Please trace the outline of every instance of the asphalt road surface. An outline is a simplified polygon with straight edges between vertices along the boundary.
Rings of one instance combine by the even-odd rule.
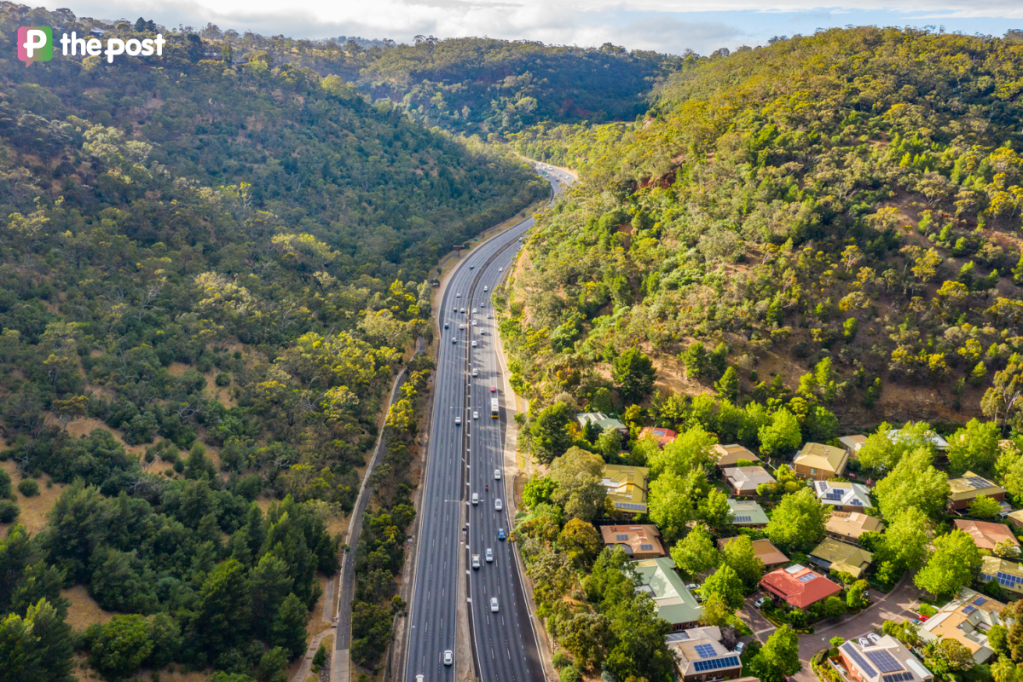
[[[438,353],[434,400],[424,494],[419,516],[420,527],[404,678],[412,682],[421,674],[425,682],[452,681],[470,666],[483,682],[535,682],[545,679],[512,545],[498,539],[498,529],[511,530],[506,504],[497,512],[495,500],[506,500],[503,449],[506,419],[502,377],[496,352],[497,330],[490,298],[495,286],[505,277],[521,238],[534,223],[531,217],[470,251],[448,280],[438,315],[441,336]],[[474,660],[455,659],[451,667],[442,663],[445,650],[456,652],[456,623],[460,613],[456,581],[469,579],[470,617]],[[555,169],[542,166],[556,193],[571,177]],[[500,408],[497,420],[491,417],[491,397],[499,398]],[[480,570],[470,568],[470,554],[480,554]],[[487,547],[493,550],[493,563],[484,562]],[[491,612],[491,598],[498,599],[498,612]],[[467,514],[469,529],[461,527],[463,511]],[[479,505],[470,505],[473,492],[479,495]],[[501,480],[495,479],[495,470],[501,470]],[[465,566],[460,573],[459,552]]]

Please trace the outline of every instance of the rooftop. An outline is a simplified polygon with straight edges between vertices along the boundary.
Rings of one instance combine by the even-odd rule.
[[[864,532],[880,532],[884,526],[880,519],[858,512],[847,512],[833,511],[825,526],[827,531],[838,535],[842,535],[857,540]]]
[[[866,441],[866,436],[862,435],[850,435],[841,437],[838,439],[840,443],[854,453],[858,453]]]
[[[786,568],[775,570],[765,575],[760,583],[764,588],[783,599],[793,606],[804,609],[814,603],[822,600],[841,591],[842,587],[808,568],[798,564]]]
[[[978,548],[992,550],[999,543],[1007,540],[1018,548],[1020,544],[1008,526],[998,523],[957,519],[955,523],[956,528],[970,534]]]
[[[740,501],[730,498],[727,501],[731,511],[731,523],[736,526],[753,525],[766,525],[769,521],[768,517],[758,503],[751,501]]]
[[[646,591],[652,598],[657,608],[657,615],[673,624],[697,622],[703,610],[687,589],[675,571],[673,559],[667,557],[631,562],[640,579],[640,590]]]
[[[777,480],[761,466],[746,466],[748,467],[728,468],[724,468],[722,472],[731,487],[739,492],[746,493],[755,493],[759,485],[767,483],[773,483]]]
[[[622,525],[600,526],[603,541],[605,545],[622,544],[627,555],[655,553],[661,556],[665,554],[664,550],[659,540],[659,534],[655,525]]]
[[[981,580],[988,582],[995,579],[1003,588],[1019,593],[1023,591],[1023,565],[1016,561],[1012,561],[993,556],[982,556]]]
[[[646,499],[647,495],[647,481],[649,473],[649,468],[606,464],[604,468],[602,483],[607,490],[607,494],[616,509],[634,513],[645,513],[647,509]]]
[[[848,459],[848,453],[842,449],[818,443],[809,442],[805,445],[794,459],[794,463],[805,466],[841,474],[844,470]]]
[[[660,447],[664,447],[675,439],[677,435],[675,431],[668,429],[652,427],[644,427],[639,434],[639,440],[648,437],[652,437],[656,439]]]
[[[947,450],[950,444],[941,436],[932,432],[928,438],[928,439],[936,449],[943,452]],[[888,438],[893,442],[898,442],[901,438],[901,430],[893,429],[888,432]]]
[[[576,419],[580,426],[585,428],[588,423],[594,423],[602,430],[610,429],[623,430],[627,430],[627,427],[618,419],[600,412],[592,413],[580,413],[576,415]]]
[[[993,651],[988,642],[987,632],[992,625],[1002,624],[1001,614],[1006,605],[968,588],[963,588],[959,595],[921,625],[919,629],[920,635],[925,642],[940,638],[957,640],[970,650],[976,663],[983,663],[993,656]]]
[[[766,567],[780,565],[788,562],[788,558],[767,539],[761,539],[752,541],[753,550],[757,557],[763,562]],[[719,549],[723,550],[726,545],[738,537],[734,537],[718,539],[717,543]]]
[[[723,445],[715,444],[713,449],[717,457],[717,466],[720,467],[734,466],[739,461],[744,460],[752,462],[757,462],[761,461],[755,454],[743,446],[736,444]]]
[[[962,478],[954,479],[949,480],[950,492],[952,501],[971,499],[982,495],[991,496],[1001,493],[1005,493],[1005,490],[993,482],[985,478],[968,471]]]
[[[741,669],[739,655],[729,651],[721,642],[721,635],[719,627],[700,627],[669,634],[666,639],[668,647],[678,655],[678,667],[683,677],[708,672],[716,676],[727,670]]]
[[[855,546],[831,538],[827,538],[809,553],[812,559],[817,559],[828,564],[831,571],[849,573],[855,578],[859,578],[872,561],[873,554]]]
[[[866,508],[871,506],[870,491],[866,486],[857,483],[837,481],[813,481],[813,488],[821,503],[837,506],[853,506]]]
[[[867,647],[861,647],[854,639],[844,643],[840,648],[845,660],[855,667],[859,678],[865,682],[916,682],[933,679],[933,674],[921,664],[909,650],[891,636],[885,635],[878,642]]]

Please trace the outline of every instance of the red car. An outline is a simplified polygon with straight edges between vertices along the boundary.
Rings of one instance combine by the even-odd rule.
[[[496,393],[496,386],[492,385],[490,388],[490,390],[492,393]]]

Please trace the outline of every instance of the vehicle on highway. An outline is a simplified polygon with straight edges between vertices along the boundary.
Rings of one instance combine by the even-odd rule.
[[[490,608],[491,612],[495,613],[499,612],[499,606],[497,597],[492,597],[490,601]]]
[[[471,343],[471,347],[476,348],[477,346],[477,341],[473,340]]]
[[[455,418],[455,422],[456,426],[461,425],[461,418],[460,416],[456,416]]]
[[[461,298],[461,293],[457,293],[456,296],[456,298]]]
[[[481,565],[480,558],[479,554],[473,554],[471,560],[471,564],[473,569],[479,569]]]
[[[459,325],[459,330],[464,330],[465,328],[465,327],[464,323],[460,324]]]
[[[478,505],[479,500],[479,496],[478,493],[473,493],[472,496],[471,500],[473,505]]]
[[[473,368],[471,373],[473,378],[478,376],[478,370],[477,368]]]
[[[499,468],[495,468],[497,469],[494,469],[494,479],[497,480],[501,480],[501,471]]]
[[[472,310],[472,314],[474,315],[477,314],[477,308],[473,308]]]
[[[473,411],[473,419],[478,421],[479,415],[478,411]]]
[[[416,676],[416,682],[424,682],[424,678],[425,679],[423,674],[419,674],[417,675]]]
[[[470,265],[470,270],[474,270],[474,265]]]
[[[450,649],[443,652],[443,659],[444,665],[449,666],[453,665],[453,653]]]
[[[502,541],[506,539],[506,534],[504,528],[499,528],[498,531],[498,539]]]
[[[866,635],[868,636],[867,637],[872,643],[876,645],[880,642],[880,637],[875,633],[870,633]]]
[[[491,400],[491,417],[497,419],[495,418],[499,418],[499,402],[498,398],[494,397]]]
[[[488,292],[488,286],[484,286],[484,292]]]
[[[449,324],[450,323],[446,322],[444,324],[444,329],[448,329],[449,328]]]
[[[471,319],[471,325],[473,326],[477,326],[477,322],[474,318],[472,321]]]
[[[499,268],[499,272],[503,272],[503,266],[502,266],[500,267]]]
[[[759,609],[759,608],[763,607],[767,600],[766,597],[760,597],[754,604],[754,606]]]
[[[460,311],[460,313],[464,314],[466,312],[465,308],[461,308]]]
[[[502,511],[503,507],[502,501],[500,498],[496,498],[498,499],[495,499],[495,511]]]
[[[492,317],[490,313],[487,314],[487,319],[492,319]]]
[[[490,390],[491,393],[496,393],[496,389],[497,390],[495,385],[491,385]]]
[[[738,642],[735,647],[733,653],[740,655],[742,654],[745,648],[745,643],[743,642]]]
[[[487,548],[486,550],[485,557],[486,562],[491,563],[493,562],[493,552],[491,548]]]
[[[453,344],[457,344],[457,337],[452,337],[452,342]]]

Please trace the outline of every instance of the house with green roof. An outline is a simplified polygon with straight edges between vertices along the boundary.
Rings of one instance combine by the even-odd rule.
[[[728,503],[731,513],[731,524],[735,526],[742,527],[763,528],[768,524],[769,520],[767,514],[758,503],[751,501],[741,501],[729,498]]]
[[[675,564],[669,556],[632,562],[632,566],[641,581],[638,589],[646,592],[654,601],[658,616],[671,624],[673,632],[696,627],[703,609],[692,595],[686,588],[684,583],[675,571]]]
[[[602,432],[608,429],[613,429],[628,438],[630,432],[628,427],[620,420],[600,412],[592,413],[580,413],[576,415],[576,419],[581,429],[585,430],[586,426],[591,423],[595,424]]]
[[[615,465],[607,464],[604,468],[602,484],[607,489],[607,496],[616,511],[632,515],[643,514],[647,512],[647,484],[649,476],[649,468],[623,465]]]

